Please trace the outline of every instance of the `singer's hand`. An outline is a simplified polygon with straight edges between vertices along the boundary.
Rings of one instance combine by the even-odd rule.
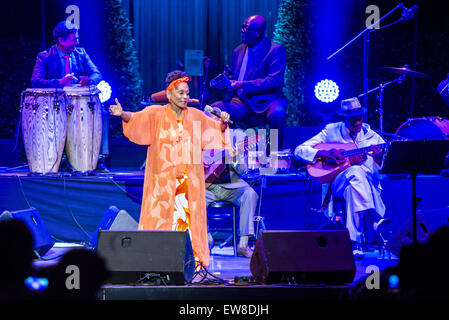
[[[230,114],[224,111],[222,111],[220,115],[220,119],[224,122],[227,123],[230,119]]]
[[[110,105],[109,110],[110,114],[116,116],[121,116],[123,112],[123,109],[117,98],[115,98],[115,100],[116,104]]]
[[[228,121],[230,120],[230,115],[226,112],[222,111],[220,115],[221,125],[221,129],[223,132],[227,129],[228,125]]]
[[[110,114],[116,116],[120,116],[124,122],[129,122],[132,116],[132,113],[127,111],[124,111],[122,107],[117,98],[115,98],[115,103],[117,104],[110,105],[109,110]]]

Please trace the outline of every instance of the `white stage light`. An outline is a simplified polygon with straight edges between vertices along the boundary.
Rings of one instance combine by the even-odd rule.
[[[317,99],[323,102],[328,103],[333,101],[337,99],[339,95],[339,88],[337,84],[333,81],[328,79],[326,79],[319,81],[315,86],[315,95]]]

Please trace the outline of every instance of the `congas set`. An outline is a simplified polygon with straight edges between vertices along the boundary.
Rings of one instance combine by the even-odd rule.
[[[65,92],[61,89],[26,89],[21,95],[21,123],[23,139],[26,154],[28,161],[30,172],[46,174],[58,171],[64,148],[66,137],[66,123],[67,119],[66,106],[66,97]]]
[[[99,97],[99,90],[95,87],[66,87],[64,90],[67,96],[67,136],[65,148],[68,160],[74,171],[87,172],[95,170],[97,164],[100,148],[102,133],[102,124],[101,103]]]
[[[404,123],[396,130],[395,134],[408,139],[415,140],[449,140],[449,122],[446,118],[433,116],[431,117],[426,117],[410,119]]]
[[[292,162],[292,153],[290,149],[286,150],[274,151],[270,152],[270,166],[274,168],[274,170],[275,168],[277,173],[286,173],[290,171],[291,164]]]

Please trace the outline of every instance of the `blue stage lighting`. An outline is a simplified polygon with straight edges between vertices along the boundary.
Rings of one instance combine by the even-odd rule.
[[[334,81],[326,79],[319,81],[315,86],[315,90],[314,88],[316,98],[321,101],[327,103],[331,102],[337,99],[339,95],[339,87]]]
[[[399,277],[396,275],[391,275],[388,280],[389,284],[389,288],[392,289],[398,289],[399,287]]]
[[[97,86],[97,87],[100,91],[99,96],[101,103],[103,103],[110,99],[112,92],[110,85],[105,81],[103,79]]]
[[[39,291],[46,289],[49,283],[48,279],[44,278],[33,277],[29,276],[31,277],[26,278],[25,283],[27,287],[28,288],[32,290]]]

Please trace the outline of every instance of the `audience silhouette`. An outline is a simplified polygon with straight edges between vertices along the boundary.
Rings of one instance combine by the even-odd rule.
[[[2,252],[2,260],[0,264],[0,300],[94,300],[98,298],[99,290],[109,276],[104,260],[95,252],[89,249],[81,248],[72,249],[66,252],[56,264],[38,269],[32,267],[35,256],[33,248],[33,235],[24,222],[12,218],[0,220],[0,252]],[[48,279],[48,287],[44,290],[39,292],[27,287],[25,280],[31,276],[44,277]]]
[[[26,287],[25,280],[29,275],[32,269],[32,265],[34,256],[33,245],[33,238],[31,233],[25,223],[19,220],[12,219],[0,221],[0,251],[2,255],[0,266],[0,299],[5,300],[16,300],[29,299],[34,296],[34,292]]]
[[[434,231],[425,242],[412,243],[401,248],[398,265],[386,268],[380,272],[380,284],[379,289],[368,289],[366,285],[366,280],[370,275],[358,281],[350,290],[348,297],[353,300],[434,300],[449,299],[449,226],[443,226]],[[392,286],[392,277],[397,277],[399,281],[397,286]]]
[[[50,274],[48,287],[43,294],[44,298],[59,300],[94,300],[98,299],[98,294],[102,286],[108,278],[110,274],[106,267],[103,259],[95,252],[89,249],[81,248],[72,249],[65,253]]]

